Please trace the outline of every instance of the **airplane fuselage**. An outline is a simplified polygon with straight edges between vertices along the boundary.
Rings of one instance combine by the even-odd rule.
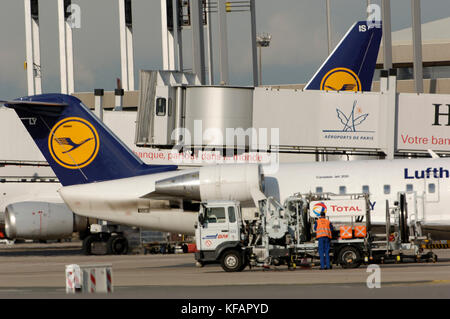
[[[383,160],[340,162],[319,162],[299,164],[281,164],[279,171],[275,174],[265,176],[266,195],[275,197],[282,202],[288,197],[296,193],[305,193],[328,192],[337,194],[370,193],[371,219],[374,224],[385,224],[386,199],[391,207],[398,199],[398,194],[402,192],[410,194],[409,199],[409,214],[419,220],[423,225],[437,228],[450,225],[450,159],[429,159],[409,160]]]

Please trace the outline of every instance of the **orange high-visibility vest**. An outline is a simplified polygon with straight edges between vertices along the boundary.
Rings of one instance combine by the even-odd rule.
[[[324,218],[321,218],[317,220],[316,238],[326,237],[331,238],[332,238],[331,230],[330,225],[330,221]]]

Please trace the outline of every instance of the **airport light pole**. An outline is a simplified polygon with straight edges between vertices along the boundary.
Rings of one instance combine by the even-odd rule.
[[[383,49],[384,69],[387,70],[393,68],[392,47],[392,41],[391,18],[391,9],[390,0],[382,0],[382,20],[383,44],[382,42]]]
[[[327,26],[327,30],[328,48],[328,55],[330,55],[332,50],[332,46],[331,23],[331,5],[330,0],[326,0],[326,8]]]
[[[218,7],[219,29],[219,38],[220,68],[220,85],[229,85],[229,66],[228,51],[227,28],[227,4],[226,0],[218,0]]]
[[[132,7],[131,0],[119,0],[119,12],[120,34],[121,62],[122,81],[123,85],[125,91],[134,91],[134,67],[133,32]]]
[[[40,47],[40,34],[39,11],[39,7],[38,0],[24,0],[25,18],[26,48],[26,58],[25,69],[27,72],[28,95],[42,94]]]
[[[266,33],[265,33],[261,35],[257,35],[256,40],[257,46],[259,49],[259,84],[262,85],[262,48],[265,47],[269,47],[271,42],[272,36]]]
[[[422,46],[422,40],[421,31],[422,33],[421,24],[421,0],[411,0],[412,27],[413,47],[413,69],[414,73],[415,89],[416,93],[424,93],[423,82],[423,69]]]

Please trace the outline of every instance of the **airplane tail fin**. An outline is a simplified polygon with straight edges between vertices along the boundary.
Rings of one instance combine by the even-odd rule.
[[[14,109],[29,133],[50,165],[63,186],[89,183],[130,177],[147,174],[176,170],[177,166],[169,165],[146,165],[118,138],[76,97],[60,94],[44,94],[11,101],[1,101],[7,107]]]
[[[382,34],[381,22],[374,23],[374,25],[368,25],[366,21],[359,21],[352,26],[344,37],[313,77],[305,87],[305,90],[351,91],[370,91],[371,87],[380,45]]]

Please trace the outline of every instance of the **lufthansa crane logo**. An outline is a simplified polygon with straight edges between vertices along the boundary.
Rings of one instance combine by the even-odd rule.
[[[50,133],[48,140],[48,144],[51,156],[60,165],[69,169],[77,169],[82,168],[90,164],[97,156],[99,149],[99,138],[96,129],[87,121],[78,117],[70,117],[62,120],[55,124]]]
[[[362,88],[360,80],[356,73],[349,69],[345,68],[335,68],[330,71],[326,74],[322,80],[320,88],[321,90],[330,91],[362,91]]]

